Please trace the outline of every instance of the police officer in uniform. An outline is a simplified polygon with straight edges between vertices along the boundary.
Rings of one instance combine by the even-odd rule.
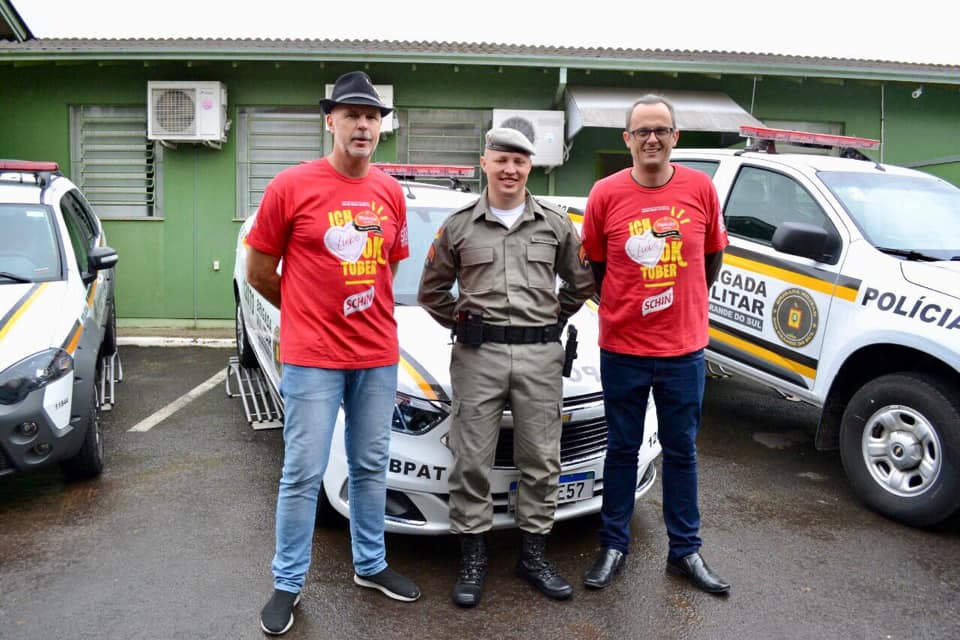
[[[515,520],[522,531],[522,544],[516,572],[550,598],[569,599],[573,590],[545,557],[545,541],[554,521],[560,468],[560,456],[563,349],[559,339],[564,324],[595,291],[592,273],[582,256],[579,235],[567,215],[553,205],[534,199],[526,189],[534,146],[519,130],[497,127],[486,134],[481,166],[489,184],[476,202],[452,214],[442,226],[429,251],[419,288],[418,301],[440,324],[451,329],[455,337],[450,370],[453,394],[452,421],[449,443],[455,457],[449,480],[451,531],[461,537],[461,569],[452,597],[458,606],[478,605],[488,564],[483,535],[492,525],[493,512],[488,476],[493,463],[502,414],[508,404],[513,416],[514,459],[520,473]],[[459,296],[451,295],[456,282]],[[563,281],[557,293],[557,275]]]

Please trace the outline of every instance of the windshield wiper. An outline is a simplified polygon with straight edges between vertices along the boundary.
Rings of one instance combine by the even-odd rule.
[[[32,282],[32,280],[19,275],[8,272],[0,271],[0,278],[4,278],[18,282],[23,283],[27,283]]]
[[[940,261],[941,258],[927,254],[914,250],[909,250],[885,247],[875,247],[880,251],[888,254],[905,258],[906,260],[915,261]]]

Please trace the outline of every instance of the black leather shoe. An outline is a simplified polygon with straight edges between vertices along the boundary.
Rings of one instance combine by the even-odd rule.
[[[480,601],[484,582],[487,572],[487,559],[484,540],[481,534],[466,534],[461,536],[461,561],[460,572],[452,594],[452,599],[455,604],[462,607],[472,607],[478,605]]]
[[[610,585],[617,573],[621,570],[625,563],[626,557],[624,553],[617,549],[606,547],[599,552],[590,568],[586,572],[584,578],[584,584],[588,587],[595,589],[601,589]]]
[[[539,534],[532,534],[523,532],[521,552],[516,568],[516,574],[525,579],[547,596],[553,599],[562,600],[570,598],[573,591],[572,587],[563,577],[559,575],[556,569],[545,557],[545,535]]]
[[[712,571],[698,552],[694,552],[676,562],[668,558],[667,565],[667,571],[672,574],[685,577],[696,587],[709,593],[718,594],[725,594],[729,592],[730,585]]]

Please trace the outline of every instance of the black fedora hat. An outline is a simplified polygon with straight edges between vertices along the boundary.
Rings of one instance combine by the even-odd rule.
[[[330,98],[326,98],[318,101],[324,113],[329,114],[334,106],[343,104],[371,106],[379,109],[382,117],[390,114],[394,109],[383,104],[380,97],[367,74],[361,71],[353,71],[340,76],[336,81]]]

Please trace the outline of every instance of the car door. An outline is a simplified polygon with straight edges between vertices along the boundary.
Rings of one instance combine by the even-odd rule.
[[[759,379],[806,399],[812,400],[827,318],[834,297],[849,294],[839,275],[843,247],[847,244],[846,231],[809,177],[785,164],[773,165],[743,161],[737,170],[724,201],[724,217],[731,243],[725,252],[723,267],[710,292],[710,350],[723,361]],[[786,223],[798,223],[823,229],[836,249],[831,257],[823,256],[820,260],[787,253],[775,247],[774,233]]]
[[[87,204],[77,191],[71,190],[65,193],[60,201],[60,207],[76,261],[76,266],[81,276],[88,273],[89,268],[88,259],[89,253],[99,242],[101,232],[98,224]],[[108,285],[112,283],[113,269],[97,271],[93,280],[82,285],[86,291],[86,302],[93,314],[99,332],[103,331],[107,322],[108,298],[112,291]]]
[[[240,308],[248,341],[263,371],[270,379],[278,391],[282,367],[279,348],[280,332],[280,311],[249,284],[246,277],[246,265],[249,253],[245,240],[255,221],[255,214],[245,222],[238,238],[236,257],[236,274]],[[278,272],[282,270],[282,260],[278,267]]]

